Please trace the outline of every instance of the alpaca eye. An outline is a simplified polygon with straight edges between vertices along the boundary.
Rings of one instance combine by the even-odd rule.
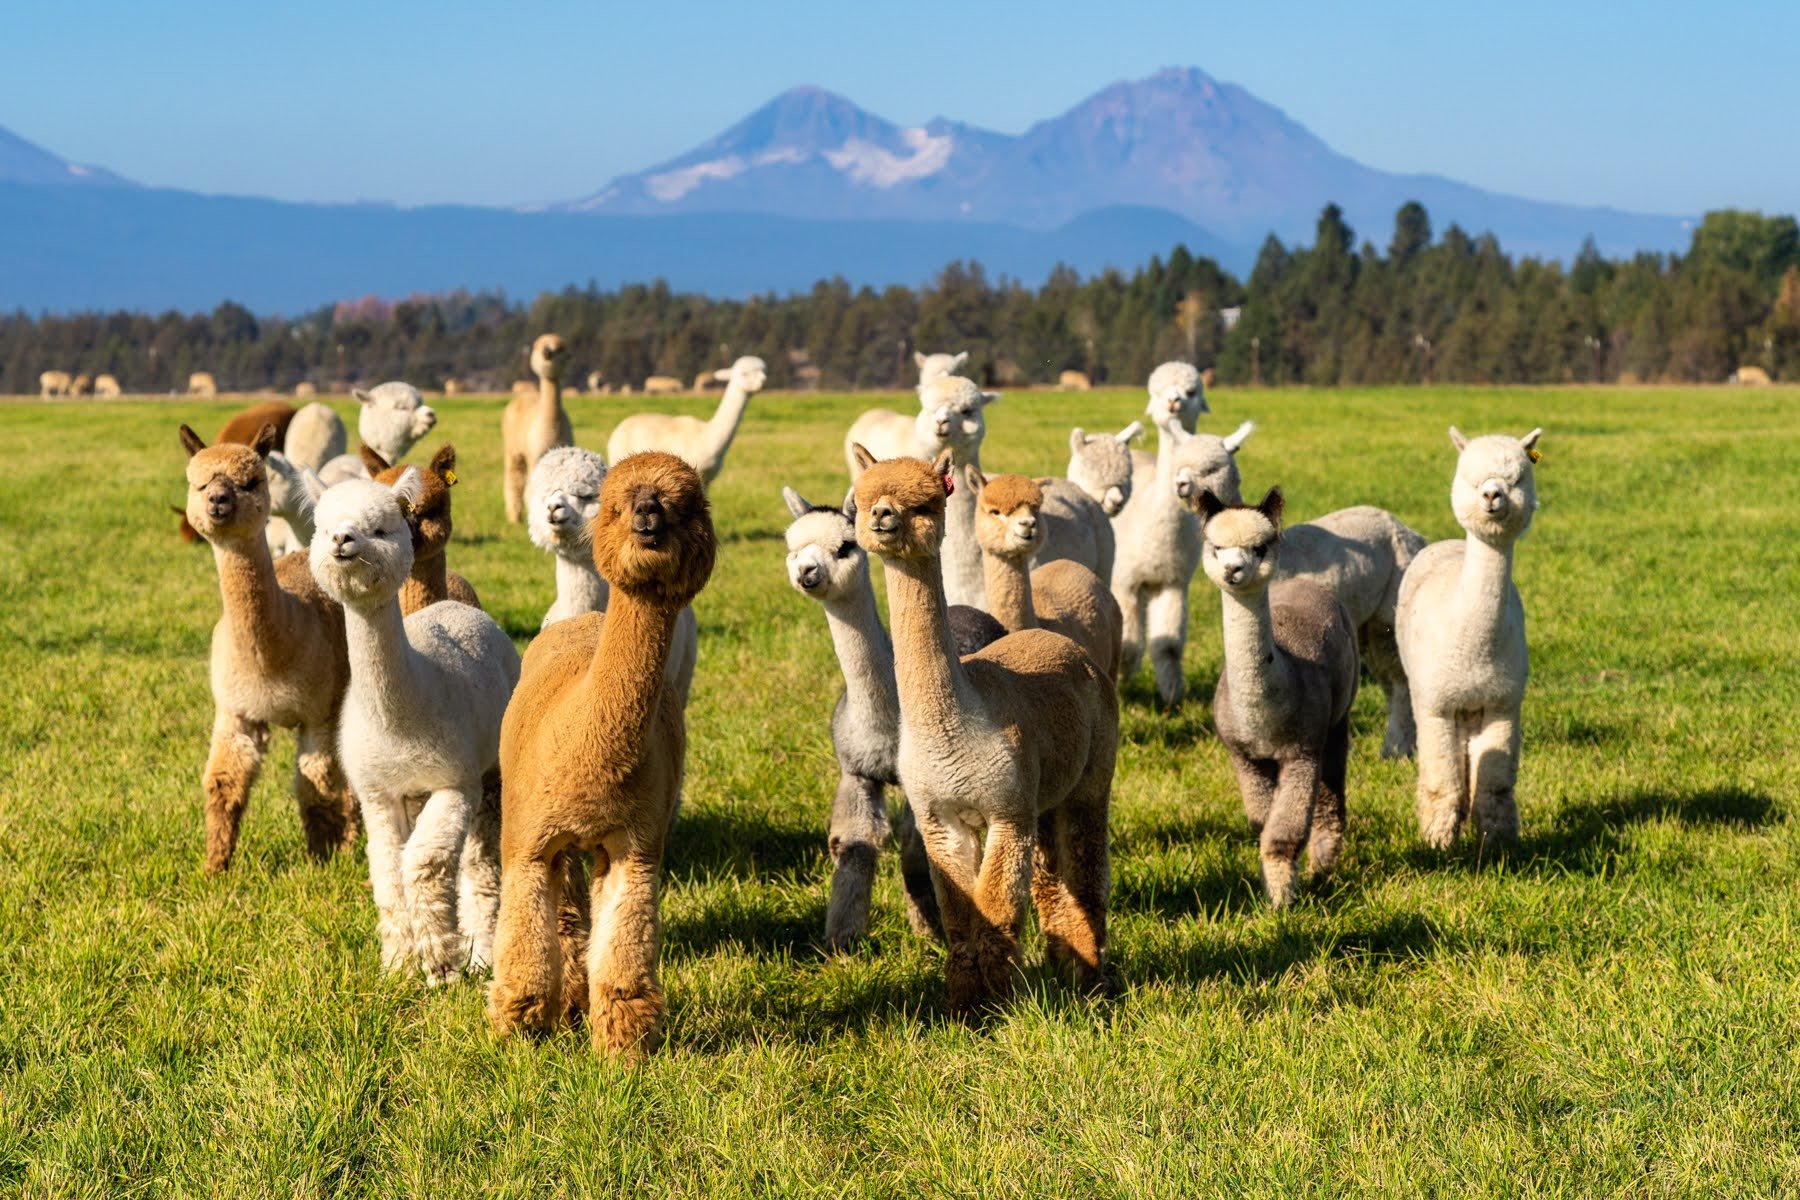
[[[855,548],[855,544],[847,541],[840,545],[834,555],[840,559],[849,557]]]
[[[254,491],[259,485],[261,481],[253,478],[245,484],[246,491]]]

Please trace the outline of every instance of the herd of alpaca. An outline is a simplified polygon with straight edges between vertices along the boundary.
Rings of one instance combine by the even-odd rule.
[[[1292,903],[1303,849],[1313,881],[1327,876],[1344,846],[1352,703],[1365,668],[1387,700],[1382,755],[1418,758],[1417,822],[1427,844],[1447,848],[1467,824],[1483,839],[1516,838],[1520,706],[1527,673],[1523,606],[1511,576],[1513,548],[1534,515],[1537,429],[1523,437],[1450,435],[1458,454],[1450,506],[1466,537],[1432,545],[1387,511],[1362,505],[1287,525],[1279,487],[1245,505],[1236,458],[1255,426],[1218,436],[1196,428],[1209,407],[1201,372],[1177,362],[1153,372],[1144,418],[1115,434],[1072,430],[1065,477],[985,473],[980,463],[993,394],[958,375],[967,355],[919,355],[918,413],[872,410],[855,419],[844,442],[852,487],[841,505],[816,505],[785,487],[787,582],[822,608],[844,682],[829,722],[839,776],[825,835],[831,873],[823,942],[840,951],[868,934],[880,855],[895,834],[907,917],[916,934],[941,941],[950,1011],[971,1016],[1004,1001],[1017,983],[1028,912],[1035,911],[1050,962],[1081,989],[1108,982],[1109,818],[1120,735],[1120,695],[1147,656],[1162,706],[1183,700],[1189,590],[1198,569],[1220,594],[1223,659],[1211,710],[1259,850],[1268,902]],[[554,562],[554,597],[524,657],[446,560],[458,455],[444,443],[421,465],[400,461],[438,422],[415,388],[398,382],[360,391],[357,452],[330,407],[264,402],[233,417],[210,447],[188,427],[184,531],[212,546],[223,610],[212,637],[213,733],[203,775],[206,870],[226,871],[274,725],[296,729],[295,797],[309,854],[322,859],[364,837],[383,967],[439,983],[491,971],[487,1015],[496,1032],[542,1033],[585,1022],[600,1053],[629,1058],[653,1051],[662,1036],[659,881],[685,778],[686,713],[700,642],[694,607],[719,553],[707,493],[768,371],[752,356],[714,374],[726,389],[711,420],[644,412],[619,422],[603,456],[577,446],[562,397],[565,343],[546,333],[530,349],[537,387],[514,397],[502,419],[504,510]],[[882,560],[889,626],[877,606],[870,557]],[[1131,449],[1146,424],[1156,432],[1155,455]],[[887,788],[904,794],[897,821],[889,818]]]

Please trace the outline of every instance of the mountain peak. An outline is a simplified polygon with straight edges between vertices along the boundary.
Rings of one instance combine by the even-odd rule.
[[[105,169],[69,162],[0,126],[0,182],[22,183],[115,186],[136,186],[132,182]]]

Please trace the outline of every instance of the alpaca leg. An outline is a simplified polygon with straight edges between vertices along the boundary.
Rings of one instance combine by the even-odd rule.
[[[344,778],[336,756],[336,731],[333,725],[317,727],[305,726],[299,728],[295,769],[294,790],[308,853],[316,859],[324,859],[352,840],[355,824],[356,802]]]
[[[1413,755],[1417,743],[1410,691],[1392,627],[1372,620],[1361,632],[1359,643],[1363,663],[1382,687],[1387,704],[1387,721],[1381,753],[1383,758],[1403,758]]]
[[[562,999],[567,1006],[562,1019],[571,1027],[578,1025],[586,1011],[588,994],[586,961],[591,929],[589,898],[590,888],[581,853],[571,848],[558,855],[551,866],[560,888],[560,900],[556,915],[558,939],[562,953]],[[603,851],[596,851],[596,857],[603,866],[605,856]]]
[[[1248,758],[1234,749],[1228,749],[1228,754],[1237,778],[1247,819],[1253,832],[1260,837],[1267,822],[1274,799],[1278,777],[1278,766],[1273,760],[1261,760]]]
[[[900,868],[909,924],[917,935],[938,941],[944,938],[943,923],[933,882],[931,868],[924,842],[909,804],[903,802],[899,813],[897,836],[900,846]]]
[[[913,810],[929,862],[946,948],[945,976],[952,1013],[965,1013],[976,1007],[981,991],[974,953],[974,937],[982,919],[974,899],[982,863],[982,848],[974,830],[959,820],[939,821],[933,813]]]
[[[1024,826],[999,821],[990,825],[973,896],[973,919],[964,952],[963,990],[959,993],[952,980],[951,1006],[958,1011],[969,1012],[1003,1000],[1012,989],[1018,969],[1021,934],[1030,897],[1030,881],[1035,848],[1036,821]]]
[[[1111,883],[1107,823],[1110,802],[1110,772],[1101,786],[1067,798],[1060,807],[1040,820],[1036,865],[1030,884],[1049,958],[1080,988],[1091,988],[1104,980],[1107,910]]]
[[[1420,832],[1427,844],[1438,849],[1448,848],[1456,839],[1466,815],[1466,749],[1455,715],[1424,712],[1415,707],[1418,770],[1417,805]]]
[[[458,869],[474,802],[481,790],[478,780],[463,789],[440,789],[430,795],[402,852],[401,873],[408,912],[412,922],[413,944],[429,983],[438,984],[451,978],[469,964],[469,943],[457,927]]]
[[[1512,840],[1518,837],[1519,825],[1515,791],[1516,774],[1521,741],[1517,710],[1496,712],[1491,709],[1468,743],[1472,784],[1472,811],[1477,831],[1484,841],[1493,838]]]
[[[609,1055],[635,1059],[654,1050],[660,1041],[664,1000],[657,976],[659,945],[658,889],[664,837],[663,826],[657,825],[647,840],[621,834],[607,840],[608,868],[593,884],[593,930],[588,950],[589,1014],[595,1048]]]
[[[1119,683],[1122,684],[1134,676],[1138,669],[1145,645],[1146,612],[1149,594],[1146,590],[1133,586],[1114,588],[1114,597],[1120,608],[1122,617],[1122,631],[1120,652]]]
[[[1293,897],[1295,866],[1301,848],[1308,840],[1316,791],[1319,785],[1319,764],[1312,759],[1298,758],[1281,763],[1277,787],[1261,837],[1261,861],[1265,885],[1272,904],[1279,908],[1289,903]]]
[[[1185,645],[1187,618],[1187,594],[1185,588],[1168,588],[1157,592],[1150,600],[1148,612],[1149,653],[1159,698],[1166,707],[1176,706],[1184,696],[1186,683],[1182,663]]]
[[[827,914],[826,945],[838,951],[868,931],[871,892],[878,854],[889,833],[883,787],[880,781],[842,772],[834,800],[829,835],[829,850],[834,863]]]
[[[362,801],[371,887],[377,908],[382,968],[390,972],[403,970],[413,956],[411,929],[402,879],[402,854],[411,827],[404,801],[398,798],[364,797]]]
[[[501,897],[495,936],[493,981],[489,991],[487,1013],[491,1026],[502,1035],[519,1028],[531,1032],[550,1032],[565,1018],[561,992],[564,974],[558,921],[564,875],[555,862],[556,854],[546,851],[540,856],[503,855]]]
[[[270,735],[267,725],[217,710],[203,780],[206,844],[205,871],[210,874],[227,870],[233,855],[244,810],[259,773]]]
[[[458,877],[458,926],[470,944],[470,968],[483,971],[491,966],[500,888],[498,849],[500,821],[500,779],[496,770],[484,777],[480,796],[473,808],[463,842]]]
[[[524,496],[529,468],[524,455],[509,451],[505,457],[504,472],[504,499],[507,522],[518,524],[522,522],[524,509]]]
[[[1313,803],[1310,836],[1307,843],[1310,870],[1314,880],[1322,880],[1330,873],[1340,853],[1347,820],[1345,790],[1350,739],[1350,723],[1347,715],[1328,732],[1323,751]]]

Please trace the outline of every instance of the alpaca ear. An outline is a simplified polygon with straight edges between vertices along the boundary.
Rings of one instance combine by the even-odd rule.
[[[309,504],[315,504],[328,487],[312,468],[302,465],[298,469],[298,477],[301,484],[301,489]]]
[[[954,464],[954,455],[951,448],[947,447],[937,455],[932,465],[933,473],[942,478],[947,478],[953,470]]]
[[[1459,453],[1466,448],[1468,441],[1467,437],[1463,434],[1454,426],[1449,426],[1449,435],[1454,447]]]
[[[1209,489],[1202,489],[1195,500],[1202,519],[1202,525],[1225,510],[1226,505]]]
[[[1224,447],[1228,453],[1234,453],[1251,435],[1255,430],[1254,422],[1245,421],[1230,435],[1223,440]]]
[[[913,357],[917,368],[922,370],[925,364],[927,356],[922,352],[915,350]]]
[[[456,479],[455,470],[457,459],[456,451],[453,445],[447,443],[434,454],[429,464],[431,471],[440,476],[448,486],[454,486]]]
[[[1122,444],[1127,444],[1144,432],[1141,421],[1133,420],[1130,424],[1114,436],[1116,440]]]
[[[369,472],[371,478],[391,468],[392,464],[385,459],[380,453],[365,443],[360,443],[358,452],[362,462]]]
[[[859,474],[873,465],[877,461],[870,451],[859,443],[852,443],[852,456],[857,466],[857,470]]]
[[[266,459],[276,447],[280,438],[273,423],[265,422],[258,431],[251,444],[251,448],[256,452],[259,458]]]
[[[1278,484],[1271,487],[1257,507],[1278,529],[1285,502],[1284,497]]]
[[[1541,436],[1543,431],[1539,426],[1528,433],[1524,437],[1520,439],[1522,446],[1529,451],[1535,448],[1536,444]]]
[[[984,407],[996,403],[1003,398],[1004,393],[996,391],[994,392],[987,392],[985,391],[980,393],[981,403]]]
[[[400,477],[392,486],[392,490],[403,514],[409,515],[417,503],[424,487],[424,478],[419,468],[414,466],[406,468]]]
[[[784,486],[781,490],[781,494],[786,505],[792,516],[797,519],[813,512],[815,508],[792,488]]]
[[[371,393],[364,389],[352,387],[351,394],[361,405],[367,406],[373,403],[374,399]]]
[[[955,374],[967,363],[969,356],[969,351],[963,351],[952,357],[950,364],[950,373]]]
[[[854,486],[847,491],[841,510],[842,514],[854,525],[856,520],[857,510]]]
[[[1071,433],[1069,443],[1071,454],[1078,454],[1085,445],[1086,437],[1084,430],[1080,427],[1075,427]]]
[[[988,478],[975,464],[967,464],[964,469],[964,478],[971,491],[977,494],[987,485]]]
[[[179,437],[180,443],[190,458],[206,447],[206,444],[188,425],[184,424],[179,427]]]

